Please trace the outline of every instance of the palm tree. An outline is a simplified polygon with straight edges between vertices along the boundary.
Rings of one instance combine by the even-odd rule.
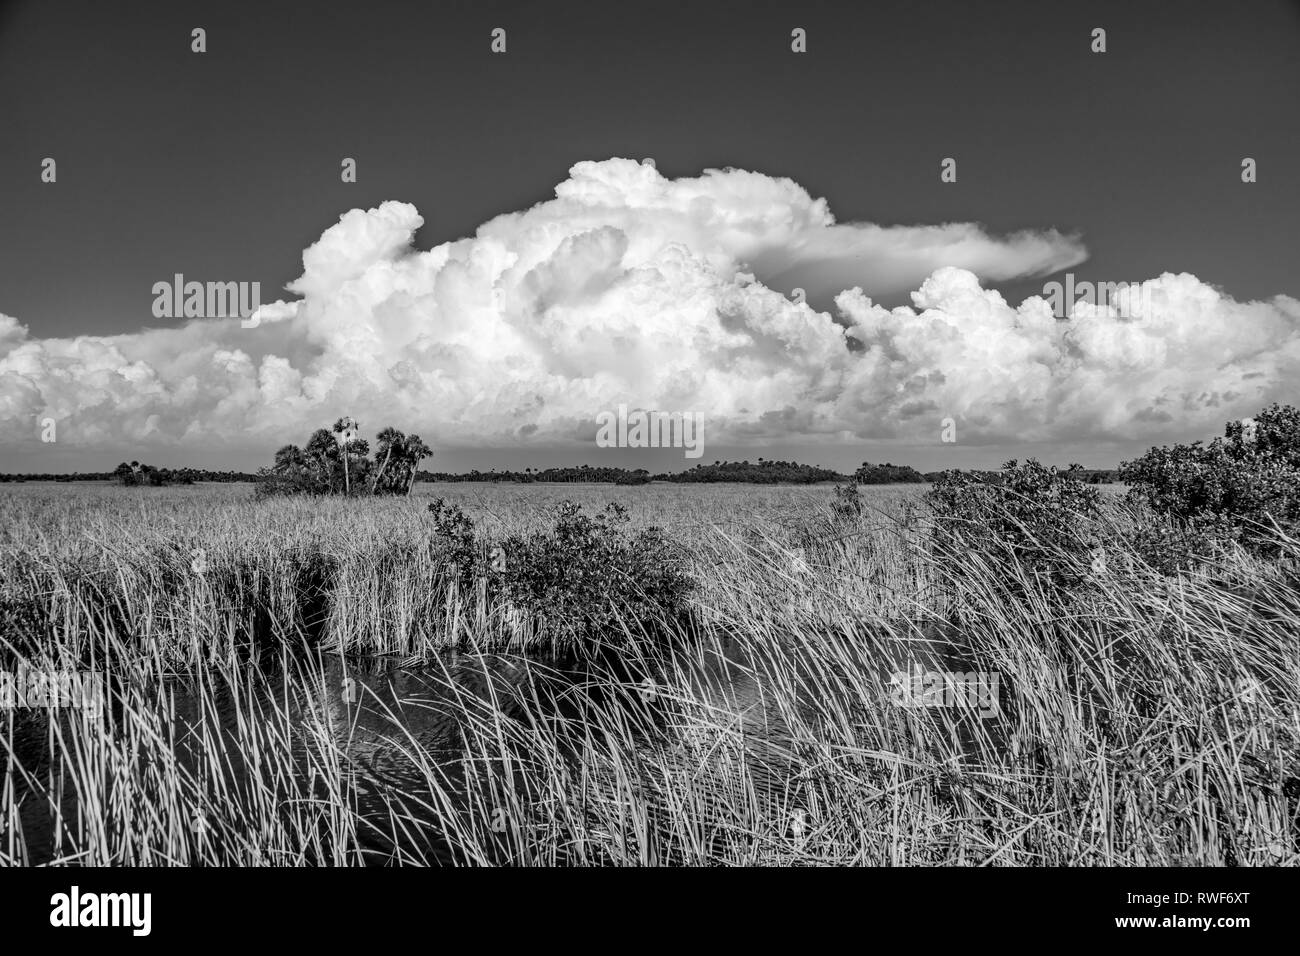
[[[273,471],[282,475],[302,467],[305,463],[305,455],[301,448],[292,444],[288,444],[277,450],[274,459]]]
[[[348,463],[349,461],[348,444],[357,436],[358,426],[354,419],[348,416],[343,416],[336,420],[332,431],[339,436],[338,442],[342,447],[345,478],[345,494],[350,494],[350,479]]]
[[[410,463],[410,474],[405,495],[409,496],[413,485],[418,467],[423,458],[433,455],[433,449],[426,445],[415,433],[406,438],[405,447],[407,458]]]
[[[376,451],[377,456],[382,449],[384,455],[382,463],[372,482],[371,493],[375,495],[382,477],[395,448],[398,450],[399,460],[405,453],[405,445],[406,437],[402,432],[390,426],[381,430],[377,436],[378,444]]]
[[[313,432],[308,441],[305,450],[318,481],[324,480],[327,491],[333,492],[332,477],[332,461],[339,451],[334,437],[328,429],[321,428]]]
[[[319,428],[312,433],[305,447],[306,454],[312,458],[325,461],[333,457],[337,448],[337,444],[331,432],[324,428]]]

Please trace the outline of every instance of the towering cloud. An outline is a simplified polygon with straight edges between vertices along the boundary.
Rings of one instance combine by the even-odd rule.
[[[705,413],[712,442],[809,437],[934,437],[944,416],[957,419],[964,440],[1142,438],[1207,431],[1279,397],[1300,370],[1300,301],[1281,295],[1267,302],[1236,303],[1191,275],[1166,274],[1148,281],[1141,315],[1082,305],[1062,321],[1039,296],[1013,307],[980,282],[1047,275],[1080,262],[1086,255],[1078,239],[1050,231],[994,238],[972,224],[900,227],[836,223],[827,205],[789,180],[733,169],[669,181],[648,165],[617,159],[576,164],[550,201],[487,221],[474,236],[421,252],[411,246],[422,217],[400,201],[346,214],[303,254],[303,274],[288,287],[297,298],[263,307],[257,328],[244,328],[238,319],[194,319],[172,328],[116,336],[40,339],[0,314],[0,441],[13,448],[36,442],[44,416],[59,422],[59,442],[109,450],[126,443],[176,447],[272,447],[348,412],[369,426],[392,424],[445,444],[480,445],[593,441],[597,413],[620,405]],[[909,289],[915,306],[889,310],[872,301]],[[778,289],[805,288],[809,302],[794,302]],[[813,307],[834,301],[834,314]]]

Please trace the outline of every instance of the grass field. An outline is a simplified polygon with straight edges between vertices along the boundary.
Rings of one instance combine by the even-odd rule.
[[[248,485],[159,488],[31,484],[0,490],[0,614],[7,670],[94,671],[107,681],[110,703],[98,719],[74,708],[1,710],[0,862],[271,865],[356,863],[1066,865],[1295,864],[1300,806],[1300,607],[1294,563],[1227,555],[1219,566],[1170,577],[1154,573],[1126,549],[1121,530],[1108,540],[1106,568],[1064,599],[1017,569],[988,567],[987,557],[935,548],[917,486],[867,488],[862,516],[833,517],[830,487],[419,485],[411,499],[254,499]],[[625,631],[575,661],[556,657],[450,572],[426,506],[437,495],[459,503],[489,538],[543,529],[559,501],[625,504],[633,527],[663,527],[694,583],[689,623],[672,622],[667,640]],[[916,666],[926,672],[997,675],[999,695],[993,714],[958,706],[899,706],[889,679]]]

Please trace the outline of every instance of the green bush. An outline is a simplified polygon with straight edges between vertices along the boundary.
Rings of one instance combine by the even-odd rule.
[[[429,506],[438,534],[463,583],[486,577],[490,598],[520,610],[560,647],[590,640],[609,642],[627,632],[655,633],[685,610],[693,582],[682,568],[680,552],[656,526],[630,533],[626,509],[614,502],[593,517],[583,513],[579,504],[566,500],[557,505],[552,529],[508,537],[491,549],[476,539],[473,522],[460,508],[439,498]]]
[[[449,562],[456,568],[456,573],[462,584],[472,581],[476,574],[484,573],[486,568],[476,552],[473,520],[467,516],[459,506],[448,503],[440,496],[427,507],[433,516],[437,536],[443,545]]]
[[[836,517],[848,520],[860,516],[864,509],[864,505],[855,480],[851,479],[847,484],[841,485],[837,484],[833,490],[833,496],[831,504],[832,511]]]
[[[1251,420],[1228,422],[1224,436],[1204,446],[1201,442],[1150,449],[1143,457],[1121,464],[1120,478],[1131,485],[1130,498],[1171,519],[1186,537],[1190,549],[1204,554],[1228,542],[1237,542],[1255,554],[1270,555],[1278,551],[1277,529],[1294,536],[1300,523],[1300,409],[1273,404]]]
[[[1015,459],[1006,463],[999,474],[979,475],[956,471],[943,472],[925,497],[933,512],[935,543],[944,552],[979,552],[989,557],[988,566],[1006,571],[1005,580],[1016,578],[1014,563],[1031,575],[1045,577],[1058,587],[1076,583],[1086,570],[1093,541],[1094,522],[1100,517],[1100,491],[1083,481],[1081,465],[1072,465],[1064,472],[1031,459],[1020,465]]]

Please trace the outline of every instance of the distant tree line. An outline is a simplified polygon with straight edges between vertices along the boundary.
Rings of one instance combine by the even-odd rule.
[[[702,464],[683,472],[657,475],[653,480],[680,483],[739,482],[765,484],[777,484],[781,483],[804,484],[844,480],[845,476],[834,470],[796,463],[759,458],[755,464],[746,460],[738,462],[718,461],[708,465]]]
[[[913,467],[902,465],[894,465],[888,462],[882,465],[875,465],[865,462],[852,476],[854,481],[860,484],[922,483],[927,479]]]
[[[542,482],[565,483],[592,483],[643,484],[653,480],[646,469],[632,470],[614,467],[584,466],[558,467],[540,469],[526,468],[522,471],[492,469],[487,472],[475,469],[465,473],[431,472],[421,471],[417,476],[417,481],[446,482],[506,482],[527,483]]]
[[[745,483],[790,483],[799,484],[853,481],[859,485],[935,482],[954,471],[936,471],[924,473],[905,465],[863,463],[851,476],[820,467],[760,458],[756,463],[717,461],[710,465],[700,464],[685,472],[652,474],[645,469],[628,469],[616,467],[583,465],[540,469],[526,468],[521,471],[506,469],[474,470],[459,473],[420,471],[415,478],[421,482],[607,483],[622,484],[644,484],[652,481],[686,483],[732,482]],[[1075,472],[1084,481],[1090,483],[1110,483],[1118,480],[1117,469],[1080,469]],[[1002,473],[998,470],[955,470],[973,477],[992,479]]]
[[[104,481],[120,481],[124,484],[150,485],[173,484],[191,484],[197,482],[253,482],[258,477],[253,473],[186,468],[176,469],[156,468],[135,462],[121,464],[114,471],[106,472],[0,474],[0,483]],[[132,464],[136,465],[142,472],[146,469],[159,475],[161,480],[122,481],[122,469],[133,472]]]
[[[646,484],[652,481],[679,483],[740,482],[753,483],[813,483],[823,481],[843,480],[844,476],[832,470],[790,462],[767,461],[760,458],[757,463],[717,461],[710,465],[698,465],[685,472],[652,474],[646,469],[628,469],[617,467],[584,465],[541,469],[472,471],[466,473],[420,472],[416,480],[442,482],[499,482],[610,483],[622,485]]]
[[[863,463],[851,476],[812,465],[759,458],[755,463],[719,461],[676,473],[652,474],[646,469],[583,465],[545,468],[473,470],[461,473],[422,471],[412,465],[433,453],[419,438],[388,427],[379,433],[373,458],[367,441],[355,436],[347,440],[344,454],[341,429],[346,419],[339,419],[334,430],[319,428],[302,448],[288,444],[277,451],[272,466],[253,473],[188,468],[160,469],[134,462],[121,464],[113,472],[0,474],[0,482],[45,481],[96,481],[119,480],[126,484],[152,485],[203,482],[258,482],[266,485],[263,494],[292,493],[408,494],[414,482],[609,483],[620,485],[641,485],[653,481],[679,483],[716,483],[803,484],[852,481],[860,485],[936,482],[953,473],[991,481],[1001,474],[1001,470],[947,470],[922,473],[908,465]],[[1078,469],[1074,473],[1082,482],[1107,485],[1120,480],[1118,469]]]

